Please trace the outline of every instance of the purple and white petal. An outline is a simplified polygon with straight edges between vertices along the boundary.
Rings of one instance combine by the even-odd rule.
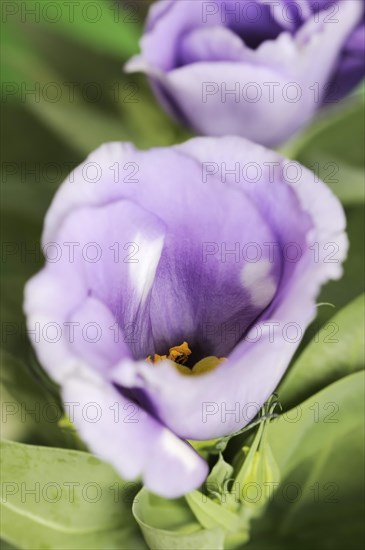
[[[311,172],[258,145],[239,137],[198,138],[173,147],[139,151],[129,144],[110,143],[100,148],[72,173],[56,195],[46,218],[43,242],[47,265],[27,283],[24,308],[38,358],[51,377],[61,385],[65,402],[80,403],[72,419],[91,450],[113,465],[126,480],[141,476],[149,489],[164,496],[176,497],[201,485],[208,466],[182,439],[208,439],[236,432],[249,422],[276,387],[316,310],[315,302],[322,284],[341,275],[341,266],[347,251],[344,214],[337,199]],[[227,357],[212,371],[198,375],[182,374],[170,359],[152,364],[145,359],[156,354],[163,356],[180,343],[187,342],[192,352],[186,370],[207,356]],[[124,412],[133,406],[139,422],[113,423],[108,415],[114,404]],[[91,403],[103,413],[97,422],[90,421],[81,413]],[[90,166],[97,167],[99,176],[92,181],[84,175]],[[287,325],[295,325],[302,332],[293,339]],[[125,177],[124,168],[133,168],[136,178]]]
[[[261,0],[220,2],[187,1],[183,3],[156,3],[141,43],[141,53],[126,64],[126,71],[141,71],[147,74],[158,99],[170,114],[199,133],[213,136],[240,135],[267,146],[275,146],[284,142],[307,124],[325,103],[337,101],[352,91],[365,75],[364,12],[364,0],[295,0],[270,3]]]
[[[112,385],[96,374],[84,364],[79,364],[64,382],[62,394],[68,411],[81,436],[95,454],[110,463],[124,480],[141,479],[149,490],[167,498],[176,498],[200,486],[203,482],[208,472],[207,464],[188,444],[182,441],[134,402],[125,397]]]

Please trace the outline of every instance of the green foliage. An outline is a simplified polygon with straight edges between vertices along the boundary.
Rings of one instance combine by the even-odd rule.
[[[328,283],[322,290],[318,302],[331,303],[339,310],[364,291],[364,279],[363,240],[359,237],[365,233],[364,210],[365,175],[364,96],[364,86],[363,84],[351,98],[331,107],[318,115],[316,121],[285,147],[282,152],[290,158],[297,160],[316,173],[319,178],[323,179],[339,198],[344,206],[347,220],[347,231],[350,243],[348,257],[344,265],[344,275],[341,280]],[[306,345],[314,333],[329,320],[333,313],[330,307],[321,306],[318,311],[318,316],[309,330],[302,347]]]
[[[345,548],[360,549],[364,534],[363,520],[364,504],[361,483],[364,459],[364,440],[362,436],[364,412],[364,384],[363,371],[350,375],[332,384],[271,424],[268,430],[268,439],[282,474],[282,481],[277,489],[264,517],[255,526],[248,549],[264,548],[268,550],[279,548],[338,550]]]
[[[335,315],[319,332],[305,349],[292,367],[277,391],[281,403],[286,409],[289,405],[294,405],[335,381],[351,373],[364,369],[364,347],[363,342],[365,330],[364,309],[364,295],[361,295]]]
[[[168,550],[179,549],[194,550],[198,548],[209,550],[212,548],[219,550],[223,550],[223,533],[220,528],[216,527],[212,529],[203,529],[197,521],[195,517],[187,505],[184,499],[166,500],[150,493],[146,489],[142,489],[136,498],[133,508],[133,513],[139,525],[148,544],[149,548],[154,549]]]
[[[2,389],[2,423],[3,429],[9,426],[26,437],[42,443],[68,447],[75,445],[71,434],[60,428],[59,421],[63,415],[62,407],[57,388],[46,376],[36,363],[33,368],[30,361],[26,365],[20,360],[3,351],[1,355],[1,376],[0,380]]]
[[[29,549],[105,549],[129,548],[133,550],[145,550],[145,546],[131,512],[131,503],[139,486],[124,482],[114,473],[113,469],[87,453],[67,450],[26,445],[7,441],[1,443],[2,469],[2,492],[1,509],[2,523],[1,534],[4,539],[20,548]]]
[[[285,152],[313,171],[321,179],[326,182],[345,205],[349,206],[364,203],[365,193],[364,177],[365,161],[365,141],[363,129],[364,125],[364,93],[362,89],[342,106],[333,107],[317,117],[316,122],[300,135],[298,139],[284,148]]]
[[[261,424],[255,437],[247,449],[242,466],[235,470],[220,457],[212,471],[203,490],[187,494],[186,500],[168,501],[152,495],[143,488],[134,507],[134,513],[150,548],[193,548],[194,537],[199,535],[204,542],[204,532],[208,541],[216,528],[216,548],[239,549],[244,543],[248,549],[269,550],[296,548],[330,549],[339,550],[345,547],[356,549],[362,547],[357,543],[363,535],[363,521],[364,505],[360,483],[364,458],[364,439],[358,436],[363,428],[364,408],[364,373],[358,372],[343,377],[289,411]],[[258,475],[261,461],[264,468],[265,475]]]

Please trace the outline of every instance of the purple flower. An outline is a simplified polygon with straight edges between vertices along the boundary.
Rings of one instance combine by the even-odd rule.
[[[158,2],[151,8],[145,33],[141,42],[142,54],[135,57],[127,64],[127,71],[142,71],[148,74],[158,98],[169,113],[200,133],[213,136],[240,135],[267,146],[275,146],[285,141],[306,124],[323,104],[337,101],[351,91],[364,77],[364,0],[233,0],[227,1],[179,0]]]
[[[322,283],[341,276],[341,265],[347,250],[344,213],[332,192],[307,169],[243,138],[197,138],[175,147],[138,151],[131,144],[111,143],[102,146],[77,168],[59,190],[46,217],[43,238],[46,266],[26,286],[25,309],[38,358],[51,377],[60,384],[66,410],[92,451],[110,463],[127,480],[142,476],[147,488],[166,497],[176,497],[201,485],[207,473],[207,464],[184,439],[209,439],[236,432],[251,420],[276,387],[316,310],[315,301]],[[154,354],[171,356],[156,363]]]

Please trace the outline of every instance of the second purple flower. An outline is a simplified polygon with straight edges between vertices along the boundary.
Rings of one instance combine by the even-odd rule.
[[[344,97],[361,81],[365,73],[364,0],[257,0],[221,1],[186,0],[168,1],[163,0],[152,6],[144,35],[141,41],[141,55],[135,56],[126,67],[130,71],[142,71],[147,74],[160,101],[169,113],[201,134],[217,136],[240,135],[267,146],[277,146],[284,142],[311,120],[324,103],[333,103]]]

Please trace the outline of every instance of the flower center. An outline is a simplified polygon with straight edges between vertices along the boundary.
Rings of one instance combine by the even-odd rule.
[[[168,355],[164,355],[154,354],[153,358],[149,355],[146,359],[147,363],[154,364],[161,362],[159,361],[168,360],[172,361],[177,370],[181,373],[187,375],[200,375],[215,369],[220,363],[226,360],[224,357],[220,358],[213,356],[206,357],[199,361],[191,368],[186,365],[190,355],[192,354],[187,342],[184,341],[181,345],[170,347]]]

